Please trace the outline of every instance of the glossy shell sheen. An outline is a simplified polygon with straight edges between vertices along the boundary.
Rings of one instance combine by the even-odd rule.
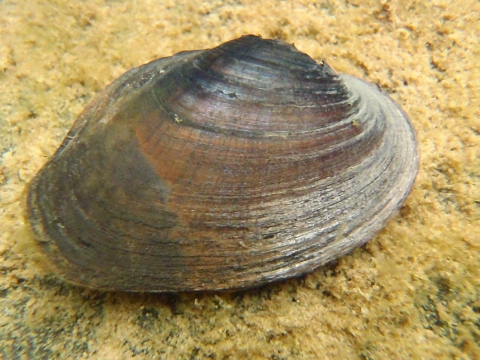
[[[42,247],[59,275],[71,282],[94,288],[127,291],[177,291],[245,288],[309,272],[367,242],[399,208],[411,189],[418,167],[416,137],[406,114],[379,88],[351,76],[336,73],[325,63],[317,63],[292,45],[253,36],[245,36],[208,50],[184,52],[130,70],[106,88],[83,112],[56,153],[29,185],[27,196],[27,217]]]

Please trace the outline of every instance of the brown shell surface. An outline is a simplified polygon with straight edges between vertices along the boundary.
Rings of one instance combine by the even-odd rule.
[[[412,187],[418,168],[416,137],[407,116],[387,95],[375,86],[350,76],[335,73],[325,62],[319,64],[287,43],[250,36],[245,36],[208,50],[184,52],[130,70],[102,91],[80,116],[56,153],[29,184],[27,195],[27,217],[41,245],[59,276],[73,283],[93,288],[124,291],[183,291],[245,288],[309,272],[367,242],[402,204]]]

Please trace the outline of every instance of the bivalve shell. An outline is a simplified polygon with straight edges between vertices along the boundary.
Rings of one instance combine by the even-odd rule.
[[[395,102],[376,86],[350,76],[337,73],[324,62],[318,63],[291,45],[254,36],[245,36],[208,50],[184,52],[130,70],[102,91],[80,116],[54,156],[30,183],[27,194],[27,217],[42,247],[59,275],[71,282],[93,288],[124,291],[179,291],[245,288],[309,272],[367,242],[399,208],[411,190],[418,168],[416,136],[407,116]]]

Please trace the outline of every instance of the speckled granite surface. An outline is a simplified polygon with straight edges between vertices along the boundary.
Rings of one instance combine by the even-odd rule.
[[[13,359],[91,358],[96,359],[238,359],[242,358],[297,359],[480,359],[480,302],[479,298],[480,222],[480,69],[480,8],[477,0],[445,1],[318,1],[313,5],[306,1],[213,1],[194,4],[190,1],[59,1],[5,1],[0,2],[0,212],[1,216],[0,247],[0,358]],[[51,274],[24,222],[21,201],[23,188],[56,149],[77,116],[96,93],[129,68],[183,50],[211,47],[246,33],[285,39],[318,60],[324,59],[337,70],[364,78],[384,88],[410,115],[420,140],[421,168],[414,190],[399,215],[369,244],[341,260],[304,277],[244,292],[151,295],[96,292],[68,285]]]

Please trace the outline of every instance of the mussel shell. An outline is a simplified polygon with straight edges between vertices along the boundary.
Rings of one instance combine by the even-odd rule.
[[[177,291],[243,288],[302,274],[343,255],[368,241],[401,205],[412,187],[418,168],[416,137],[407,116],[387,95],[375,86],[350,76],[335,73],[326,63],[318,64],[293,46],[279,41],[245,36],[208,50],[185,52],[132,69],[108,86],[83,112],[54,156],[30,183],[27,195],[27,217],[42,247],[59,275],[71,282],[94,288],[127,291]]]

